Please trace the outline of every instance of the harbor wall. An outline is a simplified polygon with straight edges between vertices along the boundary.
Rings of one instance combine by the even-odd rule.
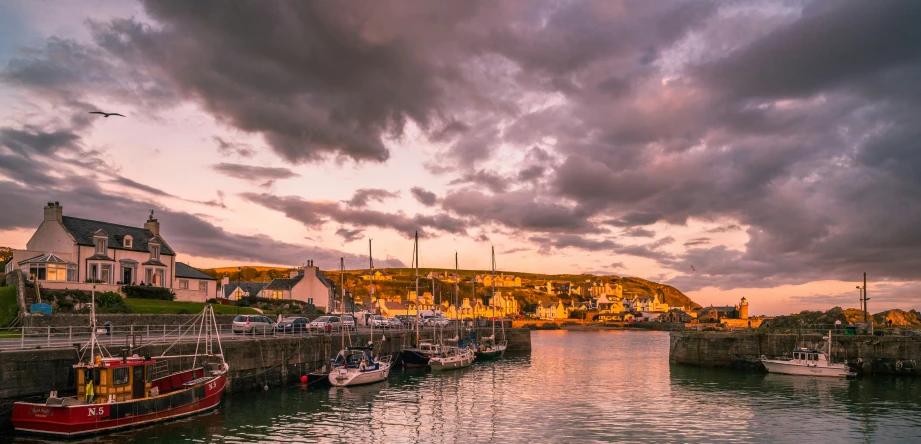
[[[820,347],[824,342],[821,334],[783,334],[752,331],[740,332],[705,332],[684,331],[670,333],[669,360],[673,363],[707,367],[724,367],[760,371],[765,371],[759,359],[762,355],[771,358],[789,356],[794,349],[800,347]],[[847,361],[852,370],[860,374],[876,374],[921,376],[918,364],[921,360],[921,338],[910,336],[878,336],[864,335],[854,336],[834,335],[833,340],[832,360]]]
[[[228,378],[227,392],[253,390],[260,390],[265,386],[278,386],[296,382],[303,375],[320,368],[339,352],[342,344],[341,336],[335,334],[298,337],[255,338],[241,337],[222,341],[224,355],[231,369]],[[78,359],[76,348],[56,349],[38,349],[0,352],[0,430],[9,428],[10,412],[13,402],[21,400],[41,401],[54,389],[63,395],[75,393],[75,375],[72,367]],[[196,342],[150,344],[124,351],[131,354],[158,356],[169,348],[168,355],[190,355],[196,353]],[[416,340],[412,331],[384,332],[386,340],[381,343],[380,353],[397,356],[403,345]],[[530,329],[507,329],[508,353],[525,353],[531,350]],[[186,368],[191,364],[191,358],[168,359],[171,371]],[[352,334],[352,344],[366,344],[370,338],[367,334],[358,335]],[[109,353],[116,357],[122,353],[122,349],[109,349]],[[431,339],[431,332],[420,334],[421,341]],[[481,335],[490,335],[491,329],[482,329]],[[375,343],[380,340],[379,332],[375,337]],[[198,352],[204,352],[202,344]]]

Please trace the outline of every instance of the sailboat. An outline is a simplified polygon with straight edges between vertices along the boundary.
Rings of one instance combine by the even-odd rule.
[[[467,346],[466,341],[460,337],[460,322],[457,318],[455,321],[456,330],[456,334],[452,342],[456,342],[456,346],[448,346],[444,348],[442,352],[434,356],[430,359],[429,364],[432,370],[442,370],[462,368],[470,366],[475,359],[475,353],[473,349]],[[458,276],[457,253],[455,255],[455,290],[454,297],[455,313],[457,313],[457,296],[459,291],[458,280]]]
[[[502,357],[507,347],[507,340],[496,341],[496,332],[495,297],[496,293],[495,286],[495,279],[496,265],[494,247],[492,247],[492,263],[491,261],[492,271],[491,277],[492,283],[492,298],[491,303],[493,315],[491,320],[492,326],[492,332],[491,336],[485,338],[481,338],[477,346],[476,355],[476,359],[481,361],[495,359]],[[504,323],[503,325],[503,333],[504,331]]]
[[[90,342],[80,350],[88,353],[74,367],[77,385],[77,396],[59,397],[54,390],[43,403],[17,402],[13,405],[12,422],[16,431],[58,437],[76,437],[140,426],[187,416],[213,409],[219,404],[225,388],[229,367],[224,359],[218,327],[211,306],[207,305],[192,325],[199,325],[195,355],[165,355],[173,346],[169,346],[161,356],[154,357],[123,354],[119,357],[103,357],[109,352],[98,342],[95,310],[95,285],[91,295]],[[190,368],[172,373],[168,371],[167,359],[176,359],[180,362],[191,362]],[[215,340],[217,344],[217,351],[212,347]],[[180,337],[173,345],[185,338]]]
[[[401,351],[401,358],[404,366],[409,367],[424,367],[428,365],[431,357],[439,351],[440,347],[431,343],[420,343],[420,331],[422,320],[420,312],[418,304],[415,322],[415,345],[410,347],[404,347]],[[419,274],[418,269],[419,265],[418,254],[418,231],[416,231],[414,245],[415,281],[415,292],[417,305],[419,297]]]
[[[373,323],[371,329],[371,336],[367,346],[345,346],[345,329],[340,329],[342,340],[342,348],[332,363],[332,370],[328,377],[331,384],[337,387],[353,386],[373,383],[387,380],[392,364],[390,355],[378,356],[374,355],[373,336]],[[373,272],[373,259],[371,259],[371,241],[369,238],[369,257],[371,274]],[[373,295],[373,287],[369,290]],[[374,286],[372,281],[369,286]]]

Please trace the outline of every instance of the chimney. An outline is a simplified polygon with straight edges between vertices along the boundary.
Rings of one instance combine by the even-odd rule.
[[[296,269],[291,271],[289,274],[289,278],[295,278],[299,275],[301,274],[301,269],[297,268]]]
[[[152,232],[154,236],[159,236],[159,231],[160,225],[157,219],[156,220],[153,216],[154,211],[152,209],[150,215],[144,225],[144,229]]]
[[[225,274],[223,277],[221,282],[222,288],[229,285],[230,281],[230,280],[229,276]]]
[[[62,206],[57,202],[48,202],[46,207],[44,207],[44,221],[55,221],[62,222]]]

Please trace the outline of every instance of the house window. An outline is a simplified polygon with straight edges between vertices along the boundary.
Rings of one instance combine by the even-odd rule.
[[[272,299],[282,299],[283,297],[283,291],[281,290],[273,290],[271,296]]]
[[[199,291],[207,291],[208,289],[208,285],[206,281],[199,281],[198,286]]]
[[[189,280],[179,280],[179,288],[182,289],[188,289],[189,282],[187,281]]]
[[[151,245],[150,248],[150,252],[151,254],[150,259],[153,260],[159,260],[160,256],[160,246],[156,245]]]
[[[243,296],[242,292],[239,288],[235,291],[234,295],[236,300],[240,300]]]
[[[313,304],[314,299],[312,298],[308,298],[307,303],[309,304]]]
[[[163,287],[165,286],[164,279],[164,270],[155,270],[153,278],[153,284],[154,286]]]
[[[103,255],[105,255],[107,250],[107,240],[105,239],[97,239],[96,248],[96,254]]]
[[[133,247],[133,238],[130,236],[125,236],[123,243],[124,243],[124,247],[129,249]]]
[[[89,275],[87,276],[87,280],[92,279],[94,280],[97,279],[98,273],[98,268],[99,268],[98,264],[90,264],[89,269]]]
[[[151,283],[153,278],[153,269],[149,268],[145,269],[145,278],[144,283]]]

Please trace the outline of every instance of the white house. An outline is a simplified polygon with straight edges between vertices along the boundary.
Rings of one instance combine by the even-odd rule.
[[[176,262],[174,288],[178,290],[184,290],[177,294],[177,300],[188,300],[196,302],[203,302],[207,300],[218,296],[217,289],[217,279],[206,274],[201,271],[181,262]],[[187,297],[195,294],[196,291],[200,296],[192,300]]]
[[[313,304],[317,309],[326,310],[333,306],[333,300],[335,293],[335,284],[322,273],[317,266],[313,266],[313,261],[309,260],[306,266],[292,271],[288,278],[276,278],[261,290],[261,297],[272,299],[293,299]]]
[[[38,280],[43,286],[79,288],[78,283],[92,283],[115,286],[125,284],[150,283],[154,286],[172,288],[175,278],[176,254],[161,236],[159,222],[151,215],[141,228],[93,220],[64,216],[62,207],[57,201],[44,206],[44,219],[29,241],[25,250],[14,250],[12,259],[7,266],[7,272],[18,266],[30,279]]]

